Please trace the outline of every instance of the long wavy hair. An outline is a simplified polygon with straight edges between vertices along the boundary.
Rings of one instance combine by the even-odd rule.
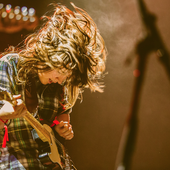
[[[23,49],[19,52],[20,58],[19,63],[18,80],[22,82],[26,81],[28,74],[37,74],[37,70],[45,71],[57,68],[61,70],[66,69],[72,72],[72,74],[66,81],[64,85],[68,105],[66,105],[66,109],[72,107],[80,94],[82,94],[84,88],[89,88],[93,91],[103,92],[103,86],[102,79],[104,74],[106,57],[106,49],[104,41],[99,32],[96,25],[92,19],[85,11],[71,3],[75,10],[73,11],[62,5],[58,4],[53,4],[54,8],[54,11],[52,15],[46,15],[42,17],[43,23],[41,28],[36,32],[28,36],[25,41]]]

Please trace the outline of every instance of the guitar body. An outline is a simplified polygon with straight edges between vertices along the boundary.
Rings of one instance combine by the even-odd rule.
[[[42,141],[42,140],[39,136],[35,129],[32,130],[33,137],[36,142],[38,143],[39,147],[39,159],[43,165],[48,167],[53,170],[75,170],[75,168],[67,153],[66,153],[64,148],[61,143],[57,140],[55,140],[53,132],[51,128],[51,127],[46,124],[43,124],[43,126],[51,135],[51,143]]]
[[[35,141],[38,143],[39,147],[39,159],[44,166],[47,166],[53,169],[59,170],[64,168],[63,167],[61,163],[61,160],[57,145],[55,141],[55,139],[53,135],[53,131],[52,131],[51,127],[45,124],[42,126],[50,133],[51,137],[51,143],[47,142],[43,142],[39,137],[39,136],[36,131],[37,130],[33,129],[32,133]]]

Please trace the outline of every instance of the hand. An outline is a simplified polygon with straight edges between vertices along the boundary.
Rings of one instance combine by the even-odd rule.
[[[72,129],[72,125],[68,123],[70,122],[65,121],[61,121],[60,123],[55,126],[55,129],[56,131],[59,135],[67,140],[71,140],[73,138],[74,134],[73,130]]]
[[[18,99],[22,96],[20,95],[14,95],[13,97],[15,100],[15,105],[14,105],[7,101],[4,101],[5,104],[3,106],[0,110],[0,118],[3,120],[12,119],[22,117],[26,114],[27,110],[25,105],[21,99]]]

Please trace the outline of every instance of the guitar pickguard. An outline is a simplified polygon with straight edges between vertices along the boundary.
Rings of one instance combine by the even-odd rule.
[[[51,139],[51,143],[47,142],[43,142],[39,137],[35,129],[32,130],[33,137],[36,142],[38,143],[39,147],[39,159],[44,166],[53,167],[51,168],[57,167],[59,169],[63,169],[63,167],[61,163],[61,160],[57,145],[56,144],[51,127],[49,127],[49,126],[45,124],[43,125],[46,130],[50,133]]]

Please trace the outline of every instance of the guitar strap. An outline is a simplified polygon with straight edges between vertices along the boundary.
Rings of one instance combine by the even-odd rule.
[[[36,111],[36,109],[38,105],[38,99],[36,90],[35,79],[31,77],[29,77],[27,83],[26,81],[25,90],[25,103],[27,108],[30,113],[35,113]]]
[[[31,77],[29,77],[25,86],[25,104],[27,108],[28,111],[34,115],[37,111],[38,101],[37,92],[36,88],[35,79]],[[47,124],[52,127],[53,126],[55,126],[53,125],[60,123],[56,120],[54,120],[52,124],[46,120],[41,118],[41,124]],[[40,119],[39,115],[37,115],[39,118]]]

